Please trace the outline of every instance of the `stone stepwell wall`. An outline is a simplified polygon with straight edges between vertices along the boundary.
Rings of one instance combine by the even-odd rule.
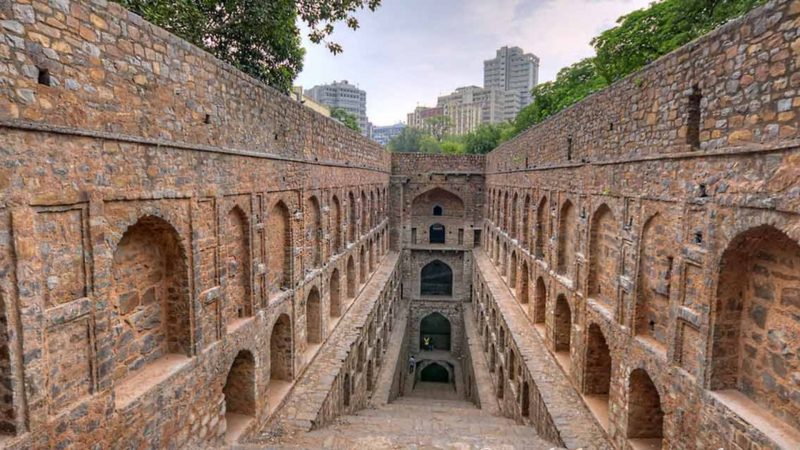
[[[393,175],[404,175],[415,176],[431,172],[440,173],[446,173],[450,172],[461,173],[476,173],[483,174],[485,167],[485,155],[442,155],[418,153],[392,153],[391,157],[392,171]]]
[[[229,412],[253,419],[244,434],[264,422],[348,310],[345,306],[387,252],[389,156],[381,147],[342,126],[307,109],[111,3],[103,1],[0,1],[0,325],[0,446],[11,448],[159,448],[221,444],[233,424]]]
[[[775,1],[685,47],[542,124],[490,154],[483,247],[524,312],[523,322],[552,354],[615,448],[632,448],[638,439],[660,439],[665,448],[800,448],[799,362],[796,356],[800,334],[800,143],[797,135],[800,46],[800,1]],[[683,105],[692,82],[702,90],[700,149],[688,152],[681,127],[688,114]],[[641,113],[639,122],[614,123],[615,146],[599,134],[613,111],[623,111],[630,120]],[[566,161],[566,134],[573,129],[573,161]],[[656,102],[637,95],[636,79],[642,79],[641,93],[665,99]]]
[[[390,157],[384,149],[331,119],[318,114],[231,67],[192,45],[147,22],[113,2],[69,0],[27,2],[3,2],[0,6],[3,33],[0,46],[0,122],[17,121],[55,128],[78,129],[82,133],[99,133],[180,144],[196,148],[298,159],[388,170]]]
[[[690,43],[528,130],[515,139],[502,145],[487,156],[487,171],[498,172],[580,163],[584,161],[597,162],[680,154],[699,150],[716,151],[773,145],[800,138],[800,42],[797,31],[800,27],[800,4],[792,0],[773,0],[765,6]]]

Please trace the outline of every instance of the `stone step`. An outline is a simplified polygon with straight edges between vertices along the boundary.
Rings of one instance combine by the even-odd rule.
[[[282,438],[263,447],[236,447],[242,449],[270,448],[283,449],[301,449],[322,448],[339,450],[358,448],[371,449],[418,448],[501,449],[518,449],[545,450],[553,448],[550,443],[538,437],[533,428],[517,424],[511,419],[492,415],[463,400],[449,400],[402,397],[392,403],[359,411],[355,414],[342,417],[328,427],[306,433],[296,433]]]

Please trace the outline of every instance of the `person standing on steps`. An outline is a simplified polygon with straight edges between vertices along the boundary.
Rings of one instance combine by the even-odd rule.
[[[423,340],[423,348],[427,351],[431,351],[432,349],[432,347],[430,337],[426,336],[425,336]]]
[[[414,357],[412,354],[409,359],[409,373],[413,373],[415,369],[416,362]]]

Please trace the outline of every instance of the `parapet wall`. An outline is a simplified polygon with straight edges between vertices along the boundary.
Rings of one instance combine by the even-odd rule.
[[[416,153],[392,153],[391,157],[392,175],[411,175],[416,176],[431,173],[476,173],[483,174],[485,167],[485,157],[482,155],[447,155]]]
[[[31,2],[4,2],[0,7],[4,38],[0,43],[3,82],[0,86],[0,122],[33,123],[37,126],[146,140],[223,152],[273,156],[316,162],[334,162],[355,167],[368,167],[384,171],[389,169],[389,153],[377,144],[279,93],[192,45],[147,22],[115,3],[72,0],[53,2],[35,0]]]
[[[681,154],[699,150],[710,151],[757,148],[764,145],[771,146],[800,138],[800,98],[796,95],[800,84],[797,31],[800,24],[797,14],[800,7],[795,0],[772,1],[741,19],[733,21],[661,58],[639,71],[533,127],[513,140],[502,145],[487,156],[487,172],[501,172],[588,162],[613,161]],[[694,125],[696,132],[693,144],[691,129]]]

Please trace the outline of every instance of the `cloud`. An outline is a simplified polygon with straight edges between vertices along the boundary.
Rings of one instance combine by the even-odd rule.
[[[346,79],[366,90],[368,98],[368,114],[373,123],[383,125],[399,121],[418,104],[434,104],[438,95],[449,93],[457,87],[470,84],[482,85],[483,60],[493,57],[496,49],[504,45],[516,45],[541,57],[540,81],[552,80],[559,69],[594,53],[589,40],[603,30],[613,26],[618,17],[648,5],[649,0],[384,0],[383,5],[374,13],[359,13],[361,28],[354,32],[339,24],[333,39],[344,46],[344,54],[333,56],[323,47],[303,41],[308,50],[303,71],[297,82],[307,87],[336,80]]]

